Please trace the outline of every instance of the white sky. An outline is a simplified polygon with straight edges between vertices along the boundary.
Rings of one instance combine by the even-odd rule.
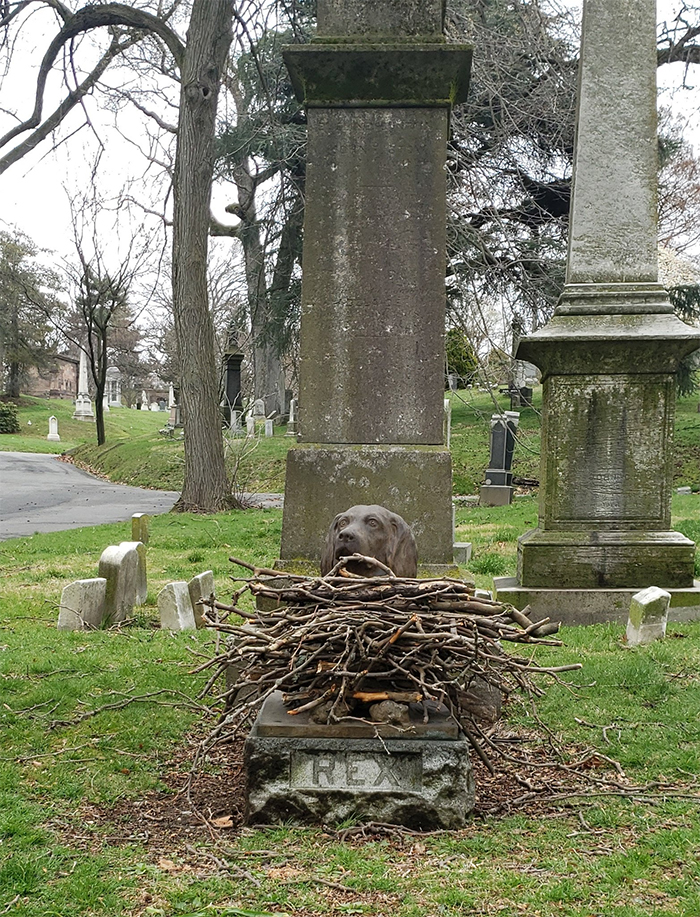
[[[89,185],[91,157],[98,146],[88,127],[52,151],[48,139],[35,151],[0,175],[0,228],[14,224],[42,247],[66,256],[72,253],[70,214],[66,188],[72,193]],[[129,143],[118,137],[110,125],[110,116],[100,116],[94,101],[90,98],[86,104],[99,129],[101,138],[105,145],[102,157],[100,179],[106,194],[117,193],[126,178],[142,176],[145,162]],[[697,150],[700,146],[700,107],[695,79],[700,80],[700,67],[685,73],[682,63],[660,68],[659,77],[661,104],[669,104],[688,119],[687,135]],[[28,59],[33,67],[37,67],[45,47],[39,20],[35,19],[36,44]],[[223,222],[231,222],[222,209],[234,197],[220,189],[215,196],[215,213]],[[26,92],[27,76],[26,70],[13,86],[4,85],[3,98]],[[659,19],[671,18],[679,4],[673,0],[658,0]],[[116,252],[121,244],[113,228],[105,226],[102,230],[109,248]],[[5,106],[0,101],[0,132],[4,132],[13,123],[2,110]],[[129,130],[135,138],[140,130],[141,118],[132,116]],[[127,237],[138,223],[135,216],[132,225],[122,223],[121,234]],[[33,105],[28,97],[21,108],[25,118]],[[82,119],[81,112],[74,112],[70,123],[75,127]],[[563,0],[573,9],[580,8],[580,0]],[[142,201],[145,195],[142,189],[138,195]],[[152,202],[157,209],[157,198]]]

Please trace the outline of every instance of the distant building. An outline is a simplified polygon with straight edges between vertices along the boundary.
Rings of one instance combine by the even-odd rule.
[[[39,397],[58,398],[68,400],[75,400],[78,390],[79,359],[65,354],[58,354],[50,358],[46,366],[39,369],[35,367],[30,367],[27,372],[27,383],[22,387],[25,394]]]

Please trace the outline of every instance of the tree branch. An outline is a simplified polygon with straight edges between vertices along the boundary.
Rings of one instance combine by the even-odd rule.
[[[83,33],[104,26],[123,26],[154,34],[161,38],[172,53],[178,67],[184,59],[185,48],[175,32],[161,19],[147,12],[117,3],[84,7],[71,16],[51,42],[43,58],[38,75],[34,110],[30,118],[14,127],[0,139],[0,149],[17,136],[40,125],[41,120],[46,82],[55,60],[64,44]],[[72,108],[83,95],[78,95],[70,107]]]

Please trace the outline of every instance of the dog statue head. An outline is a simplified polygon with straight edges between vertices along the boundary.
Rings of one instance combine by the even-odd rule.
[[[342,558],[356,553],[374,558],[389,568],[396,576],[414,578],[417,574],[417,552],[415,540],[410,528],[402,517],[379,505],[357,505],[337,515],[330,526],[320,564],[322,575],[326,575]],[[346,566],[349,572],[365,576],[383,575],[386,571],[365,563],[351,562]]]

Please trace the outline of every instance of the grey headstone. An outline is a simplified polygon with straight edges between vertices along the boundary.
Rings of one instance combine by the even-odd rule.
[[[648,644],[665,637],[671,594],[665,590],[652,586],[637,593],[632,597],[626,632],[627,643],[631,646]]]
[[[123,542],[116,546],[107,547],[100,558],[98,573],[107,580],[105,613],[108,623],[119,623],[132,614],[134,606],[144,604],[147,596],[146,561],[146,548],[141,542]]]
[[[193,609],[187,582],[177,581],[166,585],[158,595],[158,605],[161,624],[162,628],[177,632],[197,629]]]
[[[137,513],[132,515],[132,541],[147,544],[149,541],[149,535],[150,515],[146,513]]]
[[[460,565],[465,565],[470,561],[472,550],[472,543],[464,542],[455,542],[453,545],[453,552],[454,562]]]
[[[265,432],[265,437],[270,438],[274,436],[274,423],[272,419],[266,419],[264,428]]]
[[[65,586],[62,592],[57,626],[58,630],[69,630],[98,629],[102,626],[105,615],[105,605],[107,581],[104,577],[79,580]]]
[[[199,629],[205,625],[202,616],[204,610],[202,606],[197,603],[202,599],[208,599],[214,591],[214,580],[213,571],[209,570],[197,575],[190,580],[188,584],[188,589],[195,619],[196,625]]]
[[[47,436],[48,441],[60,442],[60,437],[58,433],[58,419],[53,415],[49,417],[49,432]]]

